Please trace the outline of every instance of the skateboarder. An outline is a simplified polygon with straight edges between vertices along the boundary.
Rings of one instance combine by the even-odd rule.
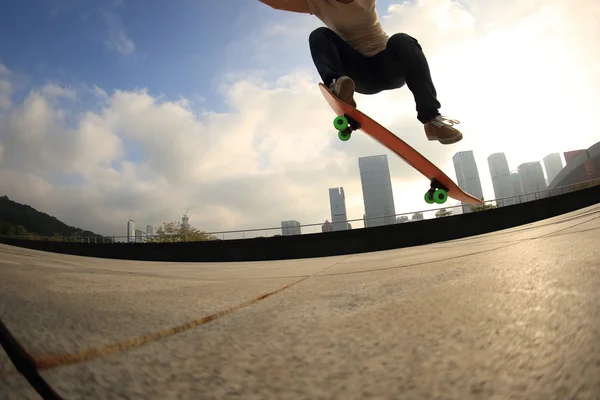
[[[452,144],[462,139],[462,133],[454,127],[459,121],[447,119],[439,114],[440,104],[431,77],[427,61],[421,47],[416,39],[404,33],[397,33],[389,37],[382,28],[376,9],[376,0],[258,0],[274,9],[315,15],[328,27],[319,27],[309,35],[309,44],[312,58],[324,84],[341,100],[355,107],[354,92],[365,94],[374,94],[382,91],[400,88],[406,84],[413,94],[416,104],[417,118],[424,126],[426,137],[430,140],[437,140],[443,144]]]

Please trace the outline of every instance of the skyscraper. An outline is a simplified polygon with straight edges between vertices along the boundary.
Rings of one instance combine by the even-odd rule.
[[[526,201],[530,201],[540,197],[544,194],[532,195],[528,194],[544,190],[547,186],[546,185],[542,168],[540,162],[529,162],[519,165],[518,170],[519,175],[521,178],[522,186],[523,190],[526,195]]]
[[[298,221],[292,220],[288,220],[290,221],[283,221],[281,222],[282,232],[282,236],[300,235],[301,233],[301,229],[300,224]]]
[[[503,201],[504,206],[510,205],[517,204],[521,203],[521,197],[524,193],[522,185],[522,181],[520,176],[517,171],[516,173],[511,173],[509,179],[509,183],[511,191],[511,198]]]
[[[365,227],[372,227],[393,224],[396,222],[394,200],[388,163],[386,155],[371,156],[359,158],[359,166],[365,211]]]
[[[509,197],[513,195],[513,190],[511,190],[510,175],[511,175],[506,158],[504,153],[494,153],[488,157],[488,163],[494,191],[495,198],[500,199]],[[500,200],[496,201],[498,206],[503,206],[505,201]]]
[[[568,164],[575,158],[585,151],[584,149],[579,149],[581,150],[576,150],[565,152],[563,153],[566,163]]]
[[[562,169],[563,165],[561,155],[558,153],[552,153],[543,158],[543,162],[547,177],[548,181],[548,185],[550,184]]]
[[[147,227],[146,232],[148,236],[153,236],[154,234],[153,226],[149,225],[147,225]]]
[[[144,237],[145,235],[143,231],[136,229],[135,232],[135,241],[136,243],[140,243],[144,242]]]
[[[335,231],[348,230],[347,221],[347,217],[344,191],[342,187],[336,188],[330,188],[329,192],[331,215],[333,226],[333,230]]]
[[[182,222],[181,227],[186,228],[190,228],[189,219],[189,217],[185,213],[182,217]]]
[[[457,178],[457,183],[460,188],[477,198],[483,199],[483,195],[478,170],[473,151],[462,151],[457,153],[453,156],[453,160],[455,171]],[[463,203],[462,209],[463,213],[467,213],[471,212],[470,207]]]
[[[127,242],[131,243],[135,241],[135,221],[130,219],[127,224]]]

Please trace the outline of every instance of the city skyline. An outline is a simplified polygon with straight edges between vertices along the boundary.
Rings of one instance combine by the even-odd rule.
[[[495,197],[486,201],[496,200],[497,206],[506,206],[536,199],[535,195],[523,196],[534,188],[533,192],[544,190],[548,187],[547,176],[555,177],[567,165],[562,165],[562,155],[566,154],[570,161],[584,150],[578,150],[558,153],[552,153],[544,157],[542,161],[531,161],[520,164],[515,173],[510,170],[505,152],[498,152],[487,155],[488,174],[493,186]],[[393,190],[386,154],[358,158],[361,185],[368,190],[362,193],[363,200],[368,199],[373,205],[371,210],[383,209],[393,202]],[[328,188],[329,198],[329,207],[331,223],[327,217],[321,227],[321,233],[352,229],[352,225],[346,221],[361,219],[348,217],[346,209],[346,197],[343,187]],[[462,178],[456,183],[465,190],[478,190],[481,186],[481,179],[473,151],[468,150],[455,153],[453,159],[456,175]],[[368,219],[373,218],[378,223],[369,226],[417,221],[424,219],[422,212],[394,213],[381,215],[397,215],[390,218],[376,218],[380,215],[368,217],[365,211],[362,216],[363,226],[369,227]],[[295,220],[281,221],[282,235],[293,235],[302,234],[300,222]],[[127,232],[134,232],[136,242],[142,235],[150,235],[151,225],[147,225],[147,232],[135,230],[135,222],[129,219]],[[182,215],[182,226],[190,226],[187,212]],[[462,205],[463,212],[470,205]],[[397,216],[399,214],[412,214],[410,219],[407,215]],[[363,202],[363,209],[367,209]],[[550,175],[545,171],[550,170]]]

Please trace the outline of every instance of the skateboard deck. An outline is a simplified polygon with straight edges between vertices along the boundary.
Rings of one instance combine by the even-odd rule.
[[[408,164],[430,180],[430,187],[424,197],[426,202],[430,204],[436,203],[443,204],[450,197],[458,201],[465,203],[477,205],[483,204],[483,201],[464,191],[442,171],[417,151],[390,131],[354,107],[341,101],[323,84],[319,82],[319,87],[325,99],[337,116],[334,120],[334,126],[338,131],[339,138],[344,141],[349,139],[353,131],[360,129],[403,159]]]

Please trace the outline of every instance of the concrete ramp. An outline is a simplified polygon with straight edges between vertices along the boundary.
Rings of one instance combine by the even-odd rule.
[[[596,205],[554,218],[503,231],[448,242],[358,255],[266,262],[214,263],[175,263],[128,261],[77,257],[0,245],[0,314],[4,352],[0,351],[0,399],[41,398],[38,392],[48,390],[65,399],[573,399],[600,399],[600,206]]]

